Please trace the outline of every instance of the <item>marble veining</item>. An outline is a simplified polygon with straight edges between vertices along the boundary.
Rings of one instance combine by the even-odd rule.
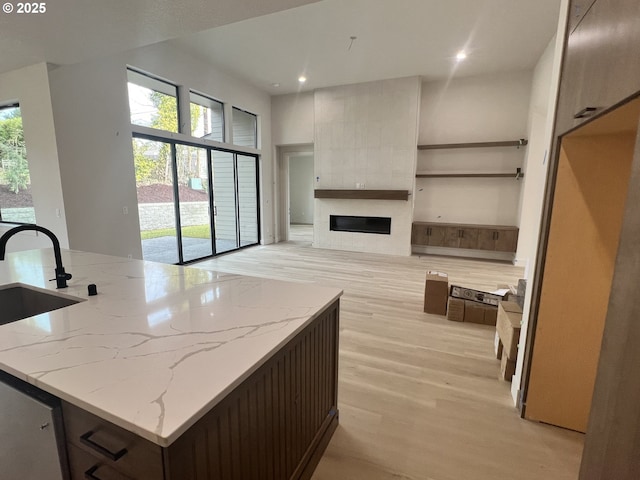
[[[0,326],[0,368],[53,394],[162,446],[167,446],[246,378],[342,293],[336,289],[173,266],[74,251],[63,251],[63,264],[73,276],[63,294],[86,300],[74,305]],[[11,253],[0,264],[0,285],[17,282],[55,291],[55,283],[49,282],[55,265],[51,249]],[[97,284],[99,295],[88,297],[86,286],[91,283]]]

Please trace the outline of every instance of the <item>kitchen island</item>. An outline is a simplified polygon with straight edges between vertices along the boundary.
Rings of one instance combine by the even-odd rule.
[[[64,266],[73,276],[63,294],[83,300],[77,304],[0,326],[0,369],[62,399],[67,450],[73,478],[201,479],[294,479],[310,477],[337,424],[337,374],[339,299],[341,290],[216,272],[72,251],[62,251]],[[0,265],[0,289],[15,282],[60,293],[50,281],[55,266],[51,249],[11,253]],[[87,285],[97,284],[98,296],[87,296]]]

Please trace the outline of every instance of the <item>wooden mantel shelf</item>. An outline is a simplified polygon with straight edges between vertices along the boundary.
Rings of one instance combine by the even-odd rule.
[[[408,201],[409,191],[405,190],[374,190],[356,189],[352,190],[344,189],[316,189],[314,192],[314,198],[323,199],[350,199],[385,200],[401,200]]]

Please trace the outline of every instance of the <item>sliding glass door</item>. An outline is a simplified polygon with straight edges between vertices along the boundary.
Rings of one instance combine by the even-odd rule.
[[[258,231],[259,217],[258,213],[257,164],[257,157],[243,155],[237,154],[237,167],[239,230],[239,236],[240,246],[252,245],[258,243]]]
[[[259,243],[258,158],[250,155],[196,146],[181,142],[161,141],[152,137],[140,136],[133,139],[139,218],[144,259],[164,263],[183,264]]]
[[[232,152],[212,151],[213,186],[215,233],[215,245],[217,253],[224,253],[238,248],[236,187],[235,156]]]
[[[176,148],[179,214],[182,254],[182,262],[187,262],[213,255],[210,208],[208,162],[208,153],[207,149],[185,145],[177,144]]]

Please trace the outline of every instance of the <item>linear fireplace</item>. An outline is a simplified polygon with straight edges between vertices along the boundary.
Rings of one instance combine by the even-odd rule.
[[[362,233],[383,234],[390,235],[391,231],[391,218],[389,217],[348,216],[330,215],[330,231],[357,232]]]

